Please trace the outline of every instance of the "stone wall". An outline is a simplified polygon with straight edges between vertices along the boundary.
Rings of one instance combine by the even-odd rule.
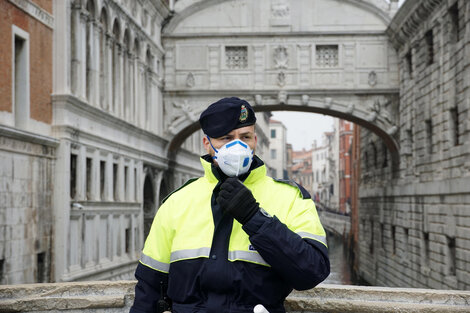
[[[470,10],[469,1],[460,0],[456,1],[409,1],[404,4],[387,30],[400,56],[400,164],[398,172],[392,173],[388,151],[376,136],[366,131],[361,131],[361,179],[359,212],[359,274],[372,284],[391,286],[424,287],[452,289],[468,289],[470,285],[470,181]]]
[[[53,238],[52,192],[54,184],[54,175],[53,168],[55,157],[55,144],[54,140],[10,129],[0,126],[0,284],[11,284],[41,282],[50,282]]]

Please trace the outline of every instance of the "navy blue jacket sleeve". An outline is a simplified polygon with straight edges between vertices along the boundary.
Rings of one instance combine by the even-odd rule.
[[[306,290],[314,287],[325,279],[330,274],[330,266],[327,247],[315,240],[303,239],[275,217],[267,217],[258,211],[243,227],[244,231],[248,234],[251,243],[267,263],[293,288],[297,290]]]
[[[161,290],[166,291],[168,283],[168,274],[154,270],[144,265],[139,262],[135,274],[137,281],[135,289],[135,298],[134,303],[130,310],[130,313],[153,313],[158,312],[158,302],[161,298]]]

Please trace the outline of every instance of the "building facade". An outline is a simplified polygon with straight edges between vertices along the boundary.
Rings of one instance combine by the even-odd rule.
[[[329,149],[328,142],[324,133],[322,137],[321,145],[317,145],[317,142],[315,141],[312,147],[312,174],[313,178],[312,195],[316,203],[321,203],[325,206],[329,197],[329,187],[328,182],[329,168],[328,155]]]
[[[339,127],[338,131],[339,135],[339,164],[338,168],[339,188],[338,192],[339,196],[339,211],[342,213],[350,214],[351,198],[351,158],[353,134],[353,123],[343,120],[339,120]]]
[[[53,10],[52,1],[1,1],[0,6],[0,83],[0,272],[0,284],[15,284],[25,282],[46,282],[50,280],[50,272],[54,239],[53,208],[52,192],[55,185],[55,173],[54,169],[58,140],[51,137],[52,109],[50,98],[52,87]]]
[[[313,183],[312,160],[312,149],[308,150],[302,149],[304,150],[297,151],[293,150],[291,157],[292,162],[290,165],[291,178],[290,176],[289,178],[299,184],[304,188],[311,194],[313,194]]]
[[[271,169],[271,173],[272,177],[283,179],[288,179],[288,175],[287,168],[288,165],[287,160],[287,153],[286,144],[287,132],[286,128],[282,122],[270,119],[269,124],[269,157],[267,163]]]
[[[400,104],[398,110],[400,118],[400,162],[396,172],[392,170],[389,153],[380,140],[369,132],[361,129],[361,161],[359,200],[359,274],[369,282],[377,285],[424,287],[444,289],[470,289],[470,223],[470,169],[470,117],[470,2],[463,0],[437,1],[406,1],[397,13],[386,32],[397,51],[400,59]]]

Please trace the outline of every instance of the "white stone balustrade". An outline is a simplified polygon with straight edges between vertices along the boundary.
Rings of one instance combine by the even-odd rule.
[[[325,284],[304,292],[294,292],[286,299],[285,306],[288,313],[311,313],[315,312],[336,313],[362,313],[413,312],[418,313],[437,312],[441,313],[452,312],[468,312],[470,301],[470,291],[392,288],[355,286],[329,285]],[[0,312],[65,312],[69,313],[82,312],[102,312],[113,313],[128,312],[133,302],[135,281],[100,281],[98,282],[86,282],[16,285],[0,286]]]

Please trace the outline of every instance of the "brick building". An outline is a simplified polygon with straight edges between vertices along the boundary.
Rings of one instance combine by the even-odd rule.
[[[52,87],[52,66],[53,30],[52,1],[0,1],[0,197],[0,284],[10,284],[26,282],[49,282],[52,257],[53,235],[53,219],[52,192],[54,184],[54,169],[55,149],[59,142],[51,137],[52,109],[51,99]]]

